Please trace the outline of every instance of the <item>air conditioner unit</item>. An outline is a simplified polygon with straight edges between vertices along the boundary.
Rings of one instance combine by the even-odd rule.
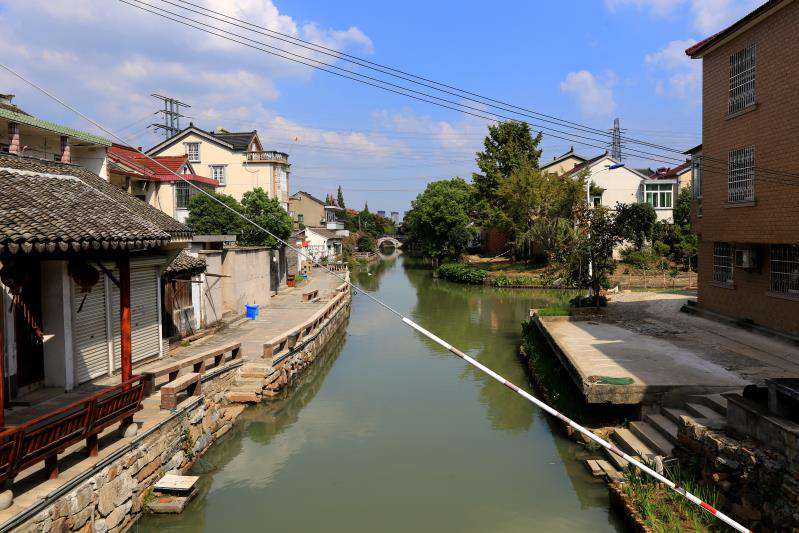
[[[757,267],[757,263],[755,251],[751,249],[736,249],[735,252],[734,261],[735,267],[745,269],[753,269]]]

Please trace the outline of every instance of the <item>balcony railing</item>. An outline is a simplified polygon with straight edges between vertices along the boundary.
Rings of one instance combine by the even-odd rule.
[[[275,162],[288,164],[288,154],[276,151],[249,151],[247,154],[247,161],[254,162]]]

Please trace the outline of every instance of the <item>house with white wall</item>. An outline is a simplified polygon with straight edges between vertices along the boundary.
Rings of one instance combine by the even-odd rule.
[[[112,143],[103,137],[39,118],[20,108],[14,102],[15,96],[10,94],[0,94],[0,154],[7,153],[46,160],[79,165],[108,180],[106,150]]]
[[[196,175],[212,179],[218,183],[217,192],[231,196],[240,201],[245,193],[256,188],[261,188],[278,201],[288,212],[290,166],[287,153],[271,150],[264,150],[257,131],[243,132],[232,132],[219,128],[215,131],[205,131],[190,123],[189,127],[146,151],[149,156],[186,156]]]
[[[627,204],[647,202],[654,206],[659,221],[672,221],[674,203],[676,199],[678,179],[670,177],[649,176],[635,169],[630,168],[605,153],[578,165],[563,175],[578,176],[582,172],[587,172],[589,184],[593,184],[593,192],[590,196],[590,203],[596,206],[601,205],[613,210],[617,203]]]

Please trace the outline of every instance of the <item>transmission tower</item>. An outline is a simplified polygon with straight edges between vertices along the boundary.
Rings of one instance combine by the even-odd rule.
[[[162,131],[167,139],[175,135],[181,130],[180,123],[180,118],[186,116],[180,113],[180,107],[188,108],[192,106],[173,98],[153,93],[151,96],[162,101],[164,105],[164,109],[157,111],[163,115],[163,124],[154,123],[150,125],[155,131]]]
[[[619,118],[615,118],[613,127],[612,131],[611,152],[611,157],[617,161],[622,161],[621,138],[621,131]]]

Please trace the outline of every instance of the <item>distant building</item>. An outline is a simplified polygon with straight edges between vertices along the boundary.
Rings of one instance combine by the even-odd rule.
[[[551,173],[560,174],[570,171],[576,166],[585,162],[589,159],[575,153],[574,147],[571,147],[569,151],[559,156],[554,157],[552,161],[541,165],[540,170]]]
[[[382,210],[378,210],[380,211],[377,211],[377,215],[381,217],[386,218],[386,211]]]
[[[797,201],[799,162],[797,157],[799,122],[799,95],[793,73],[799,52],[796,30],[799,25],[799,3],[788,0],[771,0],[721,31],[689,48],[686,53],[692,58],[703,60],[702,146],[693,152],[693,222],[698,238],[698,303],[700,308],[731,318],[799,336],[799,205]]]
[[[288,199],[290,167],[287,153],[271,150],[264,150],[258,135],[257,131],[241,132],[230,132],[221,128],[216,131],[206,131],[191,125],[172,137],[149,149],[146,153],[151,156],[187,156],[189,161],[197,175],[212,179],[218,183],[217,192],[242,200],[243,194],[256,188],[261,188],[273,198],[277,199],[288,212]]]
[[[400,223],[400,219],[399,212],[393,211],[392,210],[390,218],[395,225],[401,224]]]
[[[289,196],[289,213],[297,226],[323,226],[326,220],[325,211],[325,202],[318,198],[304,191],[299,191]]]

